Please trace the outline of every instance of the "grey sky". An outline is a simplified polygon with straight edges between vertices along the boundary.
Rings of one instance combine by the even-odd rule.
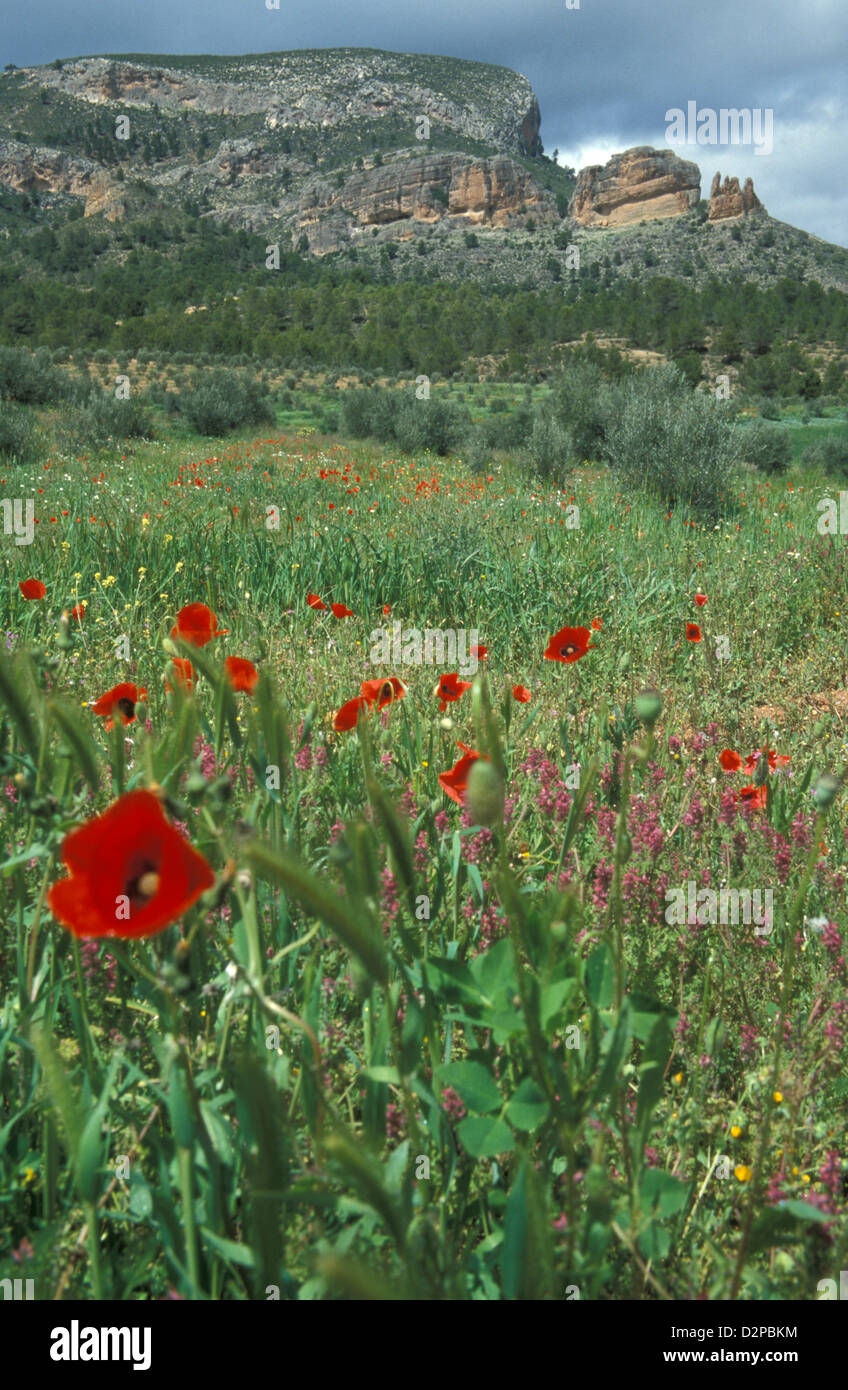
[[[705,196],[714,173],[753,177],[757,194],[774,216],[844,245],[848,221],[844,150],[847,109],[845,74],[848,28],[847,0],[651,0],[579,0],[580,9],[568,9],[564,0],[363,0],[344,8],[336,0],[280,1],[280,10],[268,10],[265,0],[143,0],[44,0],[27,7],[0,0],[0,64],[12,61],[21,66],[85,54],[127,52],[236,54],[308,47],[362,46],[425,53],[442,53],[509,66],[525,73],[539,96],[545,152],[558,148],[561,160],[580,168],[635,144],[666,145],[666,110],[696,101],[699,108],[771,108],[774,112],[774,151],[758,157],[752,146],[674,146],[700,165]]]

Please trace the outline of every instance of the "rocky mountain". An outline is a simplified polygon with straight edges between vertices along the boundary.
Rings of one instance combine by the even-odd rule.
[[[131,227],[139,217],[167,216],[175,207],[267,238],[307,256],[341,258],[401,279],[420,275],[420,256],[429,255],[428,274],[449,280],[471,278],[548,285],[587,271],[611,279],[659,274],[684,276],[694,283],[732,270],[765,285],[793,273],[848,291],[848,253],[770,218],[748,181],[714,175],[708,200],[701,197],[701,170],[669,149],[633,148],[576,174],[544,156],[538,100],[526,78],[507,69],[444,57],[341,48],[219,58],[134,55],[82,58],[24,69],[7,68],[0,78],[0,185],[37,205],[43,218],[65,218],[73,205],[98,224]],[[0,204],[0,234],[10,205]]]

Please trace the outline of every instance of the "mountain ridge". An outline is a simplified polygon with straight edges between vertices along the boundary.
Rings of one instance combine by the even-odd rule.
[[[37,204],[45,218],[69,216],[81,198],[85,218],[119,224],[170,203],[285,245],[305,256],[334,257],[401,279],[414,277],[419,256],[428,256],[428,272],[444,279],[492,277],[506,284],[580,284],[580,274],[616,280],[659,274],[685,277],[697,286],[728,269],[764,286],[791,275],[848,293],[848,251],[769,216],[748,183],[714,177],[709,198],[701,197],[705,171],[669,151],[636,146],[578,174],[545,157],[538,100],[529,79],[511,69],[443,55],[403,54],[386,50],[343,48],[280,51],[249,55],[91,55],[5,71],[0,78],[0,184]],[[115,135],[122,117],[127,138]]]

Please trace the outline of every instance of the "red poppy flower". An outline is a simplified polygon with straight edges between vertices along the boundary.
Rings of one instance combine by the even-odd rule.
[[[774,750],[764,748],[748,756],[743,764],[743,771],[747,774],[752,774],[756,769],[763,753],[767,755],[768,766],[770,771],[774,771],[779,767],[788,765],[791,761],[790,755],[777,755]]]
[[[353,612],[342,603],[333,603],[331,606],[331,610],[335,618],[340,619],[352,616],[354,616]]]
[[[702,636],[700,628],[697,624],[691,622],[687,622],[686,629],[686,637],[688,641],[695,642],[699,642],[702,640]]]
[[[361,695],[368,700],[377,703],[378,710],[382,710],[396,700],[404,698],[407,692],[407,687],[398,677],[393,676],[385,678],[376,678],[363,681],[361,685]]]
[[[147,690],[143,687],[137,687],[135,683],[121,683],[104,694],[93,704],[92,709],[95,715],[106,718],[106,730],[110,731],[114,725],[116,712],[125,727],[136,720],[136,703],[147,699]]]
[[[478,660],[487,660],[489,655],[487,646],[483,645],[472,645],[470,648],[470,656]]]
[[[391,606],[388,604],[384,604],[382,610],[383,616],[391,616]]]
[[[345,732],[354,729],[358,723],[359,719],[370,711],[373,701],[365,696],[361,695],[346,702],[336,713],[333,720],[333,729],[338,732]]]
[[[472,682],[460,680],[458,673],[449,673],[441,676],[439,683],[434,693],[440,699],[439,708],[441,712],[445,711],[448,703],[453,703],[460,699],[463,694],[471,688]]]
[[[705,606],[708,600],[706,595],[699,591],[694,594],[694,601],[697,606],[701,607]]]
[[[517,702],[526,703],[531,700],[531,692],[521,685],[516,683],[512,690],[513,697]]]
[[[594,644],[590,643],[591,629],[581,626],[579,627],[565,627],[551,637],[544,653],[544,659],[565,662],[573,662],[584,656],[589,649],[594,649]]]
[[[85,612],[85,607],[81,604],[77,604],[70,610],[70,617],[79,621],[83,619]]]
[[[725,772],[732,772],[739,771],[742,766],[742,760],[739,754],[729,749],[724,749],[718,759],[721,766]]]
[[[215,637],[228,634],[229,630],[219,630],[217,616],[203,603],[192,603],[182,608],[177,615],[177,624],[172,628],[171,637],[202,648]]]
[[[37,579],[32,578],[18,583],[21,593],[26,600],[42,600],[46,595],[46,587],[43,582]]]
[[[225,660],[225,667],[228,680],[234,690],[249,693],[253,691],[259,678],[257,669],[253,663],[243,658],[228,656]]]
[[[149,790],[135,790],[120,797],[106,812],[70,832],[62,842],[62,860],[70,875],[52,885],[47,902],[54,917],[77,937],[115,936],[125,938],[149,937],[177,920],[216,880],[210,864],[168,821],[157,797]]]
[[[591,628],[595,630],[601,630],[603,625],[602,619],[598,617],[594,617],[591,623]]]
[[[757,787],[758,786],[750,785],[740,789],[737,794],[738,799],[744,804],[748,805],[755,809],[762,809],[766,808],[767,793],[765,785]]]
[[[464,750],[463,755],[449,771],[439,774],[438,780],[440,785],[446,794],[459,805],[464,804],[464,800],[467,790],[468,777],[472,766],[481,757],[480,753],[470,749],[461,742],[457,745]]]
[[[195,675],[192,665],[187,659],[177,657],[172,659],[171,665],[173,669],[173,674],[177,685],[189,694],[194,687]],[[166,678],[165,683],[167,692],[171,692],[172,688]]]
[[[327,606],[317,594],[309,593],[306,597],[306,601],[309,607],[317,611],[327,611]]]

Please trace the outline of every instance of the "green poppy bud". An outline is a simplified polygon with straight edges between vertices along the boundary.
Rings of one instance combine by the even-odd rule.
[[[827,810],[833,803],[841,785],[840,779],[829,773],[825,773],[819,778],[813,791],[813,796],[817,806],[822,811]]]
[[[650,687],[642,690],[635,698],[634,704],[637,716],[648,729],[652,729],[662,711],[663,701],[660,692],[654,688]]]
[[[493,765],[481,758],[474,763],[470,771],[467,787],[467,805],[476,823],[488,827],[502,823],[504,810],[504,788],[500,777]]]

